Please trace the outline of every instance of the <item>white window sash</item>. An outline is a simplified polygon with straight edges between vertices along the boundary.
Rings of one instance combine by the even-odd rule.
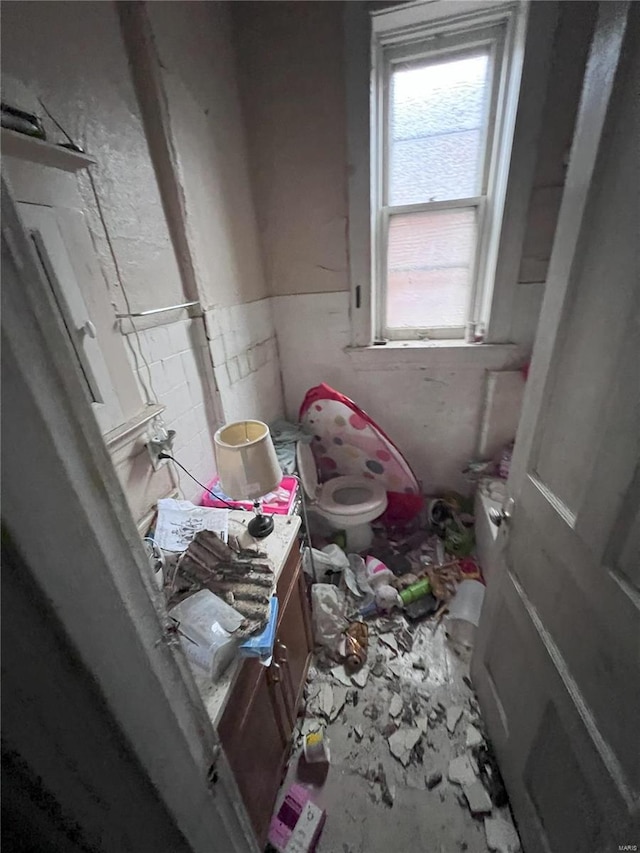
[[[368,346],[379,340],[383,326],[380,315],[382,302],[378,289],[382,257],[376,249],[380,239],[382,210],[381,190],[382,186],[380,147],[382,137],[383,49],[403,49],[408,41],[415,43],[432,37],[435,33],[449,35],[472,30],[477,39],[480,32],[506,23],[500,74],[494,74],[493,86],[498,90],[497,121],[489,124],[497,137],[487,143],[493,149],[486,186],[493,191],[483,195],[479,210],[478,232],[492,236],[479,250],[477,269],[485,271],[475,277],[469,313],[471,321],[487,323],[492,300],[498,246],[504,226],[502,220],[525,46],[529,7],[527,0],[504,2],[500,0],[437,0],[427,3],[409,3],[370,14],[364,3],[354,1],[346,6],[345,37],[347,68],[348,140],[350,169],[349,184],[350,257],[352,342],[355,347]],[[536,15],[534,40],[543,53],[553,33],[554,16]],[[413,337],[443,337],[440,329],[419,329]],[[364,86],[368,75],[369,93]]]
[[[476,207],[476,239],[467,306],[466,323],[473,322],[479,289],[478,283],[482,276],[481,260],[487,256],[486,246],[489,236],[485,212],[487,195],[490,189],[489,181],[504,48],[504,32],[506,24],[488,27],[484,21],[456,35],[444,34],[382,49],[378,79],[380,112],[377,138],[383,141],[377,152],[379,160],[378,174],[381,185],[378,190],[378,210],[373,240],[376,259],[374,284],[376,313],[376,335],[385,339],[436,337],[444,336],[440,327],[427,326],[414,329],[398,329],[388,326],[386,319],[387,295],[387,245],[389,220],[393,213]],[[479,180],[481,196],[471,199],[453,199],[445,201],[399,206],[389,206],[391,146],[389,138],[390,122],[390,109],[389,96],[391,75],[398,64],[408,62],[426,64],[441,62],[443,58],[461,58],[488,49],[489,56],[488,96],[485,101],[486,108]],[[451,338],[464,337],[464,327],[451,327]]]

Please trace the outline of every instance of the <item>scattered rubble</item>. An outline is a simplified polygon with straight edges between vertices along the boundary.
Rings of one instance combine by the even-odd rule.
[[[406,767],[409,763],[410,758],[412,751],[422,736],[422,732],[416,728],[408,728],[402,727],[395,732],[388,738],[388,742],[391,753]]]
[[[466,754],[453,759],[449,764],[448,773],[448,779],[453,783],[464,786],[470,786],[477,780],[477,776],[469,758]]]
[[[357,672],[351,676],[351,681],[359,688],[363,688],[365,687],[369,677],[370,669],[366,664]]]
[[[473,724],[468,724],[466,732],[466,745],[467,749],[470,749],[479,746],[483,743],[483,738],[481,733]]]
[[[398,655],[398,644],[394,633],[390,632],[378,635],[378,640],[387,646]]]
[[[463,792],[468,803],[470,812],[474,815],[490,814],[493,808],[491,800],[480,780],[477,780],[470,785],[463,786]]]
[[[318,713],[328,719],[334,704],[334,700],[333,689],[329,683],[321,683],[317,698],[317,709]]]
[[[463,709],[462,706],[456,705],[446,709],[446,725],[449,733],[453,734],[461,717]]]
[[[349,676],[346,672],[343,665],[333,667],[330,671],[332,676],[338,681],[345,686],[350,687],[351,685],[351,680]]]
[[[399,716],[403,709],[403,703],[402,699],[399,694],[394,694],[389,706],[389,715],[394,718]]]
[[[443,778],[442,773],[438,771],[435,771],[431,773],[426,775],[425,780],[427,789],[431,790],[440,784]]]
[[[328,716],[329,722],[333,722],[338,716],[346,704],[348,690],[345,688],[333,688],[333,704]]]
[[[484,826],[487,844],[489,850],[499,853],[518,853],[521,849],[519,838],[515,828],[512,823],[499,817],[485,817],[484,822]]]

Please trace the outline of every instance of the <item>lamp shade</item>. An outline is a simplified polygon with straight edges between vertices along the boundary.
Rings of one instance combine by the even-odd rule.
[[[214,438],[217,471],[222,488],[229,497],[235,500],[260,498],[278,487],[283,476],[275,451],[268,426],[264,423],[256,420],[246,420],[227,424],[216,431]]]

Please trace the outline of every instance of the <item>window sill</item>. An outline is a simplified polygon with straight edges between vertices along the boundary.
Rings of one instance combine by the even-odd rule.
[[[500,370],[513,368],[520,365],[524,356],[523,352],[516,344],[467,343],[461,340],[431,340],[429,341],[390,341],[384,345],[356,346],[345,347],[345,351],[352,360],[356,368],[367,369],[387,369],[395,367],[418,368],[446,366]]]

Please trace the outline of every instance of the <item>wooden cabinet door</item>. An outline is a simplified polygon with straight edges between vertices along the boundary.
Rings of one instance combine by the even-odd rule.
[[[270,668],[260,667],[248,708],[228,706],[219,729],[222,742],[259,843],[265,843],[273,808],[281,780],[289,739],[289,735],[282,726],[283,705],[278,674]]]
[[[300,565],[298,565],[288,596],[283,608],[276,636],[274,651],[274,658],[280,665],[283,676],[283,691],[288,701],[291,727],[294,724],[302,694],[312,647],[310,619],[304,580]]]

